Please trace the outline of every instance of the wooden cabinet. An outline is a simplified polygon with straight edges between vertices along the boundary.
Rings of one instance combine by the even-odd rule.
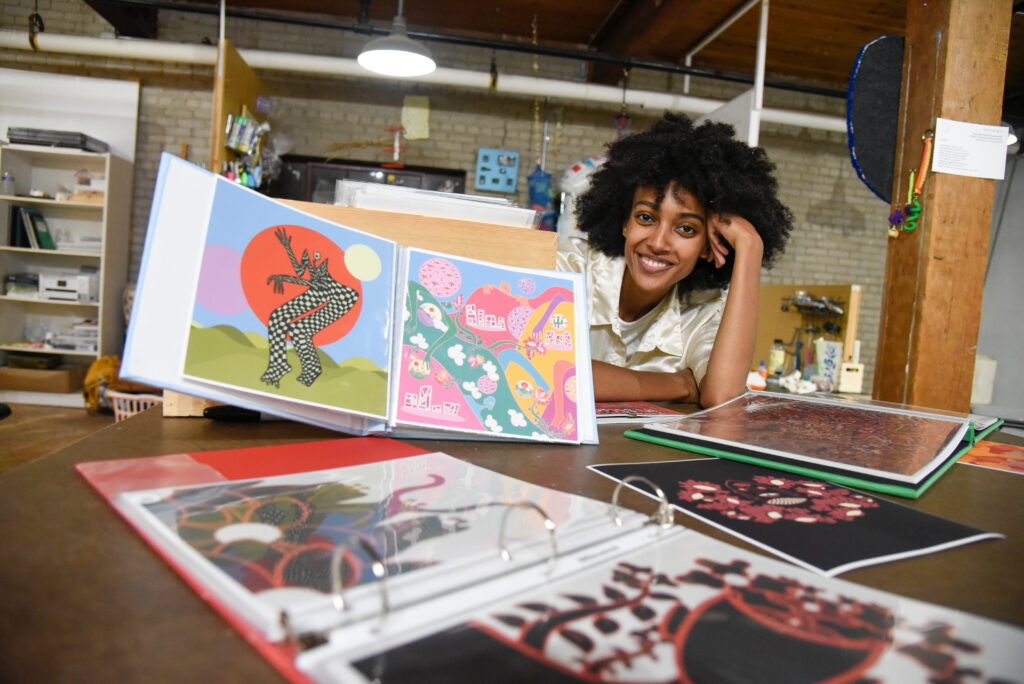
[[[0,276],[5,284],[0,293],[0,365],[7,365],[8,357],[15,353],[54,358],[65,366],[86,367],[102,355],[120,355],[124,340],[123,292],[126,285],[130,247],[130,209],[133,176],[131,163],[111,154],[92,153],[71,149],[26,145],[0,145],[0,169],[14,178],[13,190],[0,195]],[[16,246],[19,212],[11,207],[31,209],[43,217],[57,249]],[[81,392],[48,392],[16,390],[0,386],[0,401],[82,406]],[[34,346],[46,340],[46,333],[60,333],[83,321],[95,321],[96,349],[67,348],[68,334],[56,341],[63,346]],[[10,291],[6,282],[19,274],[34,274],[43,283],[55,286],[48,292]],[[92,192],[85,192],[79,181],[91,176]]]
[[[755,370],[762,359],[767,365],[770,355],[770,349],[775,339],[781,339],[786,350],[786,370],[789,372],[811,361],[807,351],[813,348],[813,341],[819,337],[843,343],[843,361],[850,361],[854,352],[860,310],[861,288],[860,284],[771,284],[761,283],[759,290],[758,328],[753,363]]]

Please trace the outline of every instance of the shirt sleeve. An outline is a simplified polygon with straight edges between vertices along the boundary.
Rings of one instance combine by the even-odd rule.
[[[569,237],[559,242],[556,257],[556,269],[565,272],[586,273],[587,267],[586,243],[582,239],[575,237]]]
[[[713,307],[713,314],[703,319],[691,336],[687,351],[685,363],[686,367],[690,368],[698,385],[702,380],[706,373],[711,353],[723,315],[725,299],[724,294],[721,298],[706,305]]]

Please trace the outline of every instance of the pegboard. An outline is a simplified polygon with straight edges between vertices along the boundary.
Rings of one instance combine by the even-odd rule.
[[[519,163],[519,153],[511,151],[486,148],[478,148],[475,182],[475,188],[481,190],[512,193],[516,191]]]

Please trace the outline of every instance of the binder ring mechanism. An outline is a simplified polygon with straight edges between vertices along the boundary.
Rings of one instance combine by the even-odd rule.
[[[344,598],[344,590],[341,570],[342,560],[346,552],[350,550],[354,545],[358,545],[371,558],[371,571],[376,578],[380,592],[381,604],[378,626],[383,623],[389,612],[388,596],[385,581],[387,577],[387,567],[375,548],[364,539],[360,537],[351,537],[336,545],[333,551],[330,566],[330,572],[332,592],[332,604],[337,611],[342,612],[348,610]]]
[[[619,492],[623,486],[632,481],[636,481],[644,483],[654,491],[660,501],[657,509],[648,519],[647,524],[655,524],[662,529],[669,529],[675,524],[673,511],[666,495],[659,486],[646,477],[638,475],[630,475],[621,480],[616,486],[613,492],[611,513],[616,526],[621,527],[622,521],[619,515],[618,502]]]
[[[515,502],[507,505],[501,520],[498,543],[501,557],[505,562],[509,562],[513,559],[505,542],[506,526],[509,515],[516,508],[535,511],[542,518],[544,528],[548,531],[550,548],[550,554],[548,560],[546,572],[550,574],[555,564],[558,556],[555,534],[555,524],[540,506],[531,502]]]
[[[367,540],[360,537],[349,537],[336,545],[332,552],[329,568],[331,584],[331,602],[335,610],[344,613],[348,608],[344,595],[344,589],[342,577],[342,562],[346,553],[358,547],[368,555],[371,561],[370,571],[377,579],[377,585],[380,592],[381,608],[375,630],[379,630],[387,617],[390,610],[386,585],[387,567],[377,550]],[[286,611],[282,610],[280,614],[280,621],[285,633],[286,639],[300,650],[304,650],[326,642],[326,633],[315,632],[301,633],[295,630]]]

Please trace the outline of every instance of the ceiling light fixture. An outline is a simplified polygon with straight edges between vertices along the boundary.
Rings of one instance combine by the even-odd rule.
[[[370,71],[388,76],[403,77],[421,76],[433,72],[436,66],[429,50],[420,43],[408,38],[406,22],[402,14],[403,1],[399,0],[398,13],[394,18],[391,33],[387,36],[371,40],[364,47],[357,59],[359,64]]]

